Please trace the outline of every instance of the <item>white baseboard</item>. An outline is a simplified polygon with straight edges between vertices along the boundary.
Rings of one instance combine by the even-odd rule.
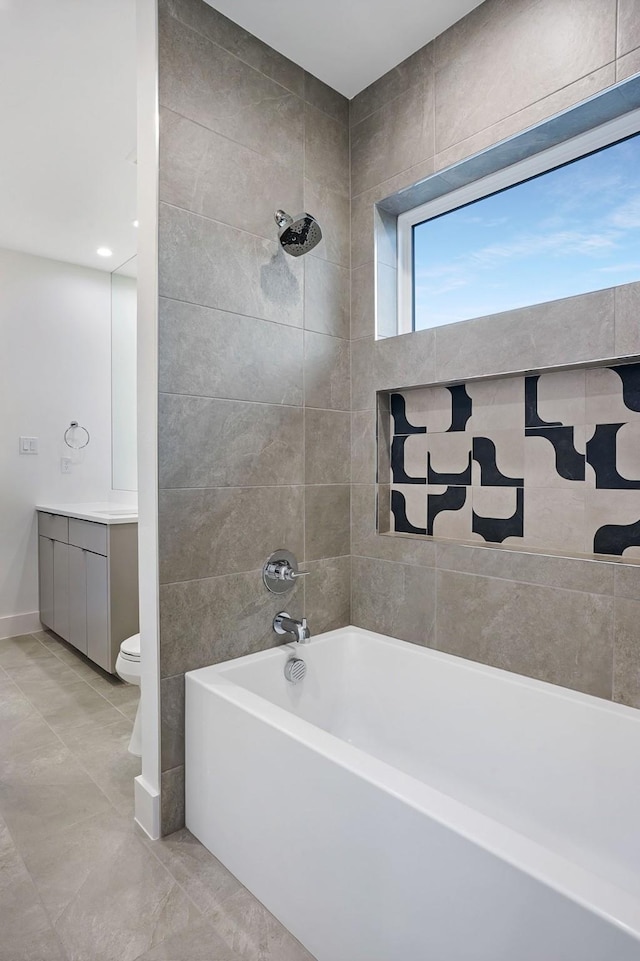
[[[135,820],[151,839],[156,840],[160,837],[160,794],[152,790],[141,774],[134,779],[135,813]]]
[[[37,632],[43,629],[38,611],[25,613],[5,616],[0,618],[0,639],[22,635]]]

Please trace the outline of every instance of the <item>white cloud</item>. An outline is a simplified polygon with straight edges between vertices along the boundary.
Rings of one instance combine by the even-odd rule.
[[[639,277],[640,275],[640,261],[638,262],[629,262],[599,267],[597,272],[606,273],[612,273],[624,271],[625,272],[636,272]]]
[[[628,199],[625,203],[616,208],[608,219],[609,223],[616,227],[626,230],[640,228],[640,195],[636,194]]]

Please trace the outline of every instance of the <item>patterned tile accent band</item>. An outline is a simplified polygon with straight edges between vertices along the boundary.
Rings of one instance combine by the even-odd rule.
[[[560,551],[616,555],[640,559],[640,363],[619,366],[472,382],[453,386],[401,390],[390,394],[391,531],[396,532]]]

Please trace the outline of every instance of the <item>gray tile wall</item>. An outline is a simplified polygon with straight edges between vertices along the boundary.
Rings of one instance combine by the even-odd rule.
[[[163,828],[168,832],[183,823],[183,671],[274,644],[270,621],[281,605],[261,588],[260,565],[272,547],[291,546],[313,573],[289,601],[293,615],[306,614],[315,633],[350,622],[356,623],[640,706],[640,679],[633,626],[640,614],[640,576],[636,567],[381,536],[376,531],[375,391],[640,354],[639,313],[640,285],[385,341],[374,342],[374,202],[640,71],[640,39],[634,0],[567,0],[560,31],[555,0],[490,0],[349,102],[200,0],[160,0],[161,209],[160,214],[160,497]],[[274,208],[311,210],[324,226],[323,243],[300,262],[284,256],[275,241]],[[394,261],[391,249],[384,259],[392,287]],[[489,613],[478,635],[478,611]]]
[[[159,48],[160,135],[159,364],[160,609],[162,748],[162,829],[165,834],[180,827],[184,819],[184,671],[275,645],[271,621],[284,604],[293,616],[306,615],[315,634],[350,622],[350,535],[349,116],[348,101],[199,0],[161,0]],[[289,258],[279,247],[273,214],[280,207],[295,214],[306,208],[320,219],[326,239],[304,259]],[[293,550],[312,575],[283,601],[265,592],[260,569],[269,553],[280,546]]]
[[[636,0],[570,0],[559,5],[553,0],[487,0],[480,7],[354,98],[350,104],[352,183],[351,363],[352,367],[352,614],[354,623],[480,661],[640,707],[640,568],[632,565],[386,535],[376,533],[376,391],[640,355],[640,284],[376,342],[374,334],[374,203],[584,99],[640,70],[640,32]],[[381,489],[381,502],[386,508],[388,491]]]

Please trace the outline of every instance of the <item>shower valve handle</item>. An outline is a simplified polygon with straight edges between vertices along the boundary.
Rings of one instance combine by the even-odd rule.
[[[272,577],[279,581],[291,581],[298,578],[306,576],[311,572],[307,571],[297,571],[286,561],[277,561],[267,565],[267,573]]]
[[[310,571],[299,571],[297,561],[294,555],[288,550],[281,548],[271,554],[267,559],[263,567],[263,583],[270,592],[277,594],[287,593],[293,590],[298,579],[307,575]]]

